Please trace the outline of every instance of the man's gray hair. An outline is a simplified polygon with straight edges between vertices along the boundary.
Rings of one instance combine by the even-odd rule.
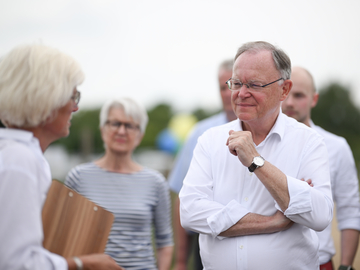
[[[233,59],[229,59],[224,61],[219,65],[219,67],[218,71],[220,72],[221,70],[232,71],[233,67],[234,61]]]
[[[121,97],[123,98],[112,99],[106,102],[102,107],[100,113],[100,128],[104,127],[108,118],[109,113],[111,109],[118,108],[122,109],[127,117],[131,117],[138,125],[139,123],[140,131],[143,135],[145,132],[148,121],[148,115],[146,110],[144,106],[132,99],[127,97]]]
[[[6,126],[10,125],[18,127],[35,127],[45,122],[56,115],[58,109],[64,106],[70,99],[75,88],[84,81],[84,75],[78,63],[72,58],[56,49],[40,44],[33,44],[31,45],[24,45],[16,47],[0,60],[0,118]]]
[[[263,41],[257,41],[255,42],[249,42],[242,45],[238,50],[234,59],[234,61],[243,53],[249,51],[257,52],[262,51],[264,50],[269,51],[272,53],[272,57],[276,68],[279,72],[282,78],[286,80],[291,78],[291,61],[289,57],[282,49],[278,48],[271,44],[267,42]]]

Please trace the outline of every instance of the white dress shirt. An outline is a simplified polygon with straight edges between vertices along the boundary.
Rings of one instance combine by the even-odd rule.
[[[58,269],[67,270],[68,266],[65,259],[44,249],[42,245],[43,237],[43,231],[41,214],[43,205],[49,188],[51,184],[51,175],[49,166],[43,155],[37,138],[30,132],[14,129],[0,128],[0,215],[1,219],[0,224],[0,270],[15,270],[43,270]]]
[[[354,229],[360,231],[360,211],[359,192],[357,172],[354,159],[350,147],[344,138],[331,133],[318,126],[315,126],[312,121],[309,125],[323,137],[328,150],[331,182],[333,199],[336,204],[336,212],[339,230],[350,229]],[[324,230],[317,233],[319,238],[320,244],[319,252],[320,258],[320,264],[328,263],[335,254],[335,250],[331,232],[331,224]]]
[[[309,269],[318,270],[319,265],[318,250],[318,238],[313,230],[322,230],[331,222],[333,206],[330,181],[327,150],[322,137],[310,128],[285,115],[280,113],[275,124],[263,142],[255,146],[259,154],[279,169],[286,175],[290,199],[289,206],[283,214],[295,223],[288,229],[277,233],[225,238],[217,236],[232,226],[249,212],[269,216],[281,209],[255,174],[249,173],[248,168],[242,165],[238,158],[230,153],[226,144],[229,130],[242,131],[240,121],[236,120],[221,126],[212,128],[207,131],[199,138],[190,167],[179,195],[180,199],[180,211],[182,226],[186,228],[200,233],[200,253],[205,270],[216,269],[293,269]],[[303,179],[312,179],[314,187],[309,186]]]
[[[220,113],[205,119],[197,123],[192,130],[181,150],[177,156],[173,168],[169,174],[168,179],[170,189],[178,194],[179,193],[183,183],[183,181],[189,168],[193,153],[193,151],[197,143],[198,137],[204,133],[208,129],[212,127],[218,126],[229,122],[225,112]]]

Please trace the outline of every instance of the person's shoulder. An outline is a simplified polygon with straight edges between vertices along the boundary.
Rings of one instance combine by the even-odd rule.
[[[231,130],[239,130],[239,120],[237,119],[230,122],[227,122],[223,124],[211,127],[204,131],[204,132],[201,137],[206,138],[208,138],[204,140],[208,140],[212,141],[216,139],[220,139],[224,137],[228,137],[230,129]]]
[[[314,126],[314,130],[315,130],[322,136],[326,139],[339,142],[340,143],[346,143],[346,139],[345,138],[330,132],[331,131],[328,131],[319,126]]]
[[[75,173],[79,175],[79,174],[88,173],[94,173],[96,170],[98,173],[99,169],[94,163],[95,162],[87,162],[89,163],[84,163],[77,165],[71,169],[69,173]]]
[[[140,172],[136,174],[136,176],[138,179],[142,179],[149,183],[150,184],[156,186],[157,188],[164,187],[167,189],[169,188],[168,181],[167,181],[162,173],[154,169],[147,167],[143,167],[143,168]]]
[[[143,177],[147,177],[147,178],[162,182],[165,181],[166,181],[164,175],[160,172],[154,169],[147,167],[143,167],[143,169],[139,172],[139,176]]]
[[[32,147],[31,147],[27,144],[21,141],[17,141],[15,140],[11,141],[7,140],[0,143],[0,155],[1,153],[3,163],[10,164],[20,164],[23,166],[29,166],[31,167],[36,165],[34,164],[37,164],[38,157],[37,156],[42,154],[40,153],[36,153]]]
[[[289,135],[291,139],[291,140],[295,140],[305,142],[313,142],[313,143],[317,142],[319,143],[324,140],[323,136],[322,136],[316,131],[315,130],[291,117],[284,115],[285,129],[285,133]]]
[[[314,125],[316,126],[313,127],[315,131],[316,131],[322,136],[323,136],[326,141],[333,142],[340,144],[347,144],[347,142],[345,138],[330,132],[326,130],[319,126]]]
[[[314,134],[318,134],[313,129],[303,123],[299,122],[295,119],[291,117],[284,115],[284,118],[286,123],[286,127],[289,128],[295,129],[297,131],[302,131],[306,133]]]
[[[202,120],[197,123],[196,124],[193,129],[194,133],[202,133],[210,128],[221,125],[227,123],[226,117],[225,113],[221,112],[222,113],[219,113],[209,117]]]

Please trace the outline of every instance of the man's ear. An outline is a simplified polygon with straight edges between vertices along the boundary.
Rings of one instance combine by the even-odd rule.
[[[311,104],[311,108],[314,108],[317,104],[319,96],[319,95],[320,94],[316,93],[313,95],[313,99]]]
[[[280,99],[280,101],[284,101],[288,95],[293,85],[292,81],[289,79],[290,80],[285,80],[282,86],[282,91]]]

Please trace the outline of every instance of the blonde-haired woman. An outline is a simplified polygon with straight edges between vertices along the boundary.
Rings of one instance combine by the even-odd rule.
[[[130,98],[122,98],[109,101],[102,108],[100,114],[100,129],[105,148],[105,155],[96,161],[80,165],[71,170],[66,179],[65,184],[106,209],[114,213],[115,219],[108,241],[105,252],[126,269],[156,269],[165,270],[170,269],[173,247],[169,192],[168,185],[163,176],[158,172],[140,165],[133,160],[132,155],[134,150],[141,143],[147,124],[148,118],[145,108]],[[155,242],[157,258],[155,258],[152,242],[152,228],[155,232]]]
[[[49,166],[43,155],[50,143],[69,134],[70,119],[73,112],[77,111],[80,94],[76,87],[83,82],[84,76],[80,67],[74,59],[56,49],[39,44],[18,46],[0,60],[0,118],[6,128],[0,128],[0,205],[0,218],[0,269],[55,269],[60,270],[110,269],[117,270],[122,269],[108,255],[99,254],[75,257],[66,259],[60,256],[49,252],[42,247],[43,233],[41,216],[42,208],[49,188],[51,184],[51,175]]]

